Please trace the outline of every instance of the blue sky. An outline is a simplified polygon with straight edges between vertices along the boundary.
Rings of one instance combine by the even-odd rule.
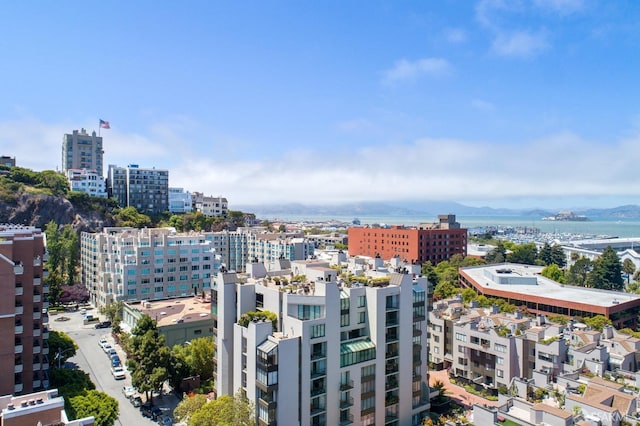
[[[76,129],[98,130],[98,118],[110,121],[112,130],[104,130],[105,163],[169,169],[170,185],[229,198],[230,205],[290,202],[313,204],[357,201],[448,200],[495,207],[597,207],[639,202],[640,184],[635,178],[640,162],[640,2],[576,0],[384,1],[247,1],[243,2],[70,1],[3,2],[0,6],[0,154],[15,156],[19,165],[37,170],[60,168],[62,135]]]

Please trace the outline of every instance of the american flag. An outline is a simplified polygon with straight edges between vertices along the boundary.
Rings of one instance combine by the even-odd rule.
[[[101,128],[110,129],[110,123],[107,121],[105,121],[101,119],[99,121],[99,127]]]

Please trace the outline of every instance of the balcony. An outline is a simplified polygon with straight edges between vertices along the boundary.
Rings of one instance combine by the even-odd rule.
[[[47,313],[43,313],[42,316],[42,323],[44,324],[48,324],[49,322],[49,315]]]
[[[397,396],[390,396],[385,399],[385,406],[388,406],[393,405],[398,403],[399,399],[399,397]]]
[[[17,275],[22,275],[24,272],[24,268],[22,264],[18,264],[14,265],[14,274]]]
[[[339,423],[340,426],[344,426],[353,424],[353,415],[349,413],[346,415],[341,415]]]
[[[42,385],[44,389],[48,389],[50,385],[48,379],[44,379],[43,381],[42,379]]]
[[[42,335],[43,339],[48,339],[49,337],[49,329],[47,328],[43,328],[43,330]]]
[[[321,406],[312,406],[310,412],[311,410],[311,416],[313,416],[320,413],[325,411],[326,409],[325,407]]]
[[[15,393],[19,393],[22,392],[23,388],[23,384],[21,383],[17,383],[16,385],[15,383],[14,389]]]
[[[350,407],[353,405],[353,397],[350,397],[346,398],[341,398],[340,403],[340,408],[342,409]]]
[[[34,311],[33,314],[33,319],[35,320],[40,319],[42,315],[39,309],[38,311]]]
[[[23,306],[17,306],[16,305],[15,310],[16,315],[22,315],[24,311]]]
[[[22,363],[20,364],[16,364],[14,370],[15,373],[22,373],[23,371],[23,365]]]
[[[15,347],[14,353],[17,354],[21,354],[23,351],[23,345],[21,344],[16,344]]]
[[[396,414],[390,413],[386,413],[385,418],[385,424],[388,423],[393,422],[398,420],[398,415]]]
[[[47,270],[43,270],[42,272],[42,276],[45,280],[46,279],[49,277],[49,271]]]
[[[33,295],[33,302],[35,303],[40,303],[42,298],[40,294],[36,294],[38,295]]]
[[[23,325],[15,325],[15,334],[22,334],[23,332]]]
[[[33,286],[40,286],[42,283],[42,279],[39,277],[34,277],[33,280]]]
[[[42,257],[42,260],[45,262],[47,262],[49,257],[49,254],[46,252],[45,252]]]
[[[37,362],[39,363],[34,363],[33,366],[33,370],[36,371],[40,370],[41,368],[41,363]]]
[[[33,329],[33,337],[40,337],[41,335],[41,331],[38,327],[37,329]]]
[[[15,290],[15,295],[18,296],[22,296],[24,293],[24,289],[22,285],[23,284],[17,284]]]
[[[345,391],[343,390],[348,390],[353,388],[354,384],[353,380],[346,380],[348,381],[341,382],[340,385],[340,390]]]
[[[42,262],[41,258],[40,256],[36,256],[33,260],[33,266],[41,266]]]
[[[39,346],[34,346],[33,349],[33,354],[40,354],[41,352],[41,346],[37,345]],[[35,330],[34,331],[35,333]]]
[[[385,390],[390,390],[396,388],[398,388],[398,380],[388,380],[385,384]]]
[[[43,293],[48,294],[50,292],[50,288],[49,284],[45,283],[42,287],[42,289]]]
[[[49,305],[49,302],[47,298],[45,298],[42,302],[42,308],[44,309],[48,309]]]
[[[319,369],[311,371],[311,378],[314,379],[326,375],[326,369]]]
[[[312,397],[326,393],[326,387],[323,386],[323,387],[312,388],[310,394]]]
[[[311,360],[316,360],[324,358],[326,358],[326,354],[322,352],[316,352],[311,354]]]
[[[45,341],[45,343],[42,348],[42,354],[44,355],[48,355],[49,353],[49,347],[47,343]]]
[[[42,381],[38,379],[34,379],[33,382],[33,389],[38,389],[42,385]]]

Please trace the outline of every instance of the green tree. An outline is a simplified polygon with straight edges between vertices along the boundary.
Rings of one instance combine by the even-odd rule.
[[[545,243],[538,253],[538,259],[542,265],[547,266],[551,264],[555,264],[562,269],[566,264],[566,258],[563,250],[561,246],[557,245],[552,246],[548,243]]]
[[[72,229],[70,225],[66,225],[63,230],[62,235],[64,257],[63,268],[63,275],[65,284],[69,286],[73,285],[76,281],[80,257],[80,248],[79,239],[77,233]]]
[[[452,297],[461,291],[459,288],[447,281],[444,281],[437,284],[434,289],[434,297],[437,299],[444,299]]]
[[[583,321],[584,323],[593,329],[598,331],[602,331],[605,325],[610,325],[613,323],[609,319],[602,315],[596,315],[596,316],[584,318]]]
[[[66,195],[69,191],[69,186],[67,178],[62,174],[52,170],[45,170],[37,174],[37,182],[36,187],[41,188],[48,189],[52,195],[61,196]]]
[[[117,316],[118,318],[122,312],[124,303],[121,301],[117,301],[119,302],[112,303],[108,305],[100,307],[99,311],[102,315],[106,316],[108,320],[114,322]]]
[[[171,353],[172,357],[172,364],[175,362],[175,365],[170,365],[170,369],[172,386],[179,385],[178,376],[180,381],[186,377],[195,376],[200,376],[201,382],[211,384],[213,377],[214,342],[212,337],[195,338],[188,345],[175,345],[172,349]]]
[[[627,274],[627,285],[628,283],[629,285],[631,276],[635,273],[636,269],[635,265],[632,260],[627,258],[623,261],[622,265],[622,269],[625,274]]]
[[[117,400],[106,393],[95,390],[90,390],[84,394],[76,396],[70,399],[71,413],[72,418],[75,419],[91,416],[95,417],[95,426],[112,426],[118,418],[119,413],[119,409]]]
[[[593,269],[587,279],[589,286],[595,288],[611,290],[624,290],[624,283],[621,275],[622,271],[622,267],[619,259],[616,253],[611,246],[608,246],[596,260]]]
[[[477,294],[472,288],[466,288],[461,292],[464,304],[468,304],[472,301],[476,299],[478,295]]]
[[[192,414],[189,424],[191,426],[255,426],[255,418],[253,405],[242,395],[238,392],[235,396],[223,395],[212,401],[208,402]]]
[[[578,257],[571,266],[566,274],[566,278],[565,280],[567,284],[579,286],[588,286],[588,280],[589,275],[593,268],[593,262],[587,258],[583,257]]]
[[[61,331],[50,330],[48,342],[51,356],[56,356],[56,361],[52,366],[54,369],[58,365],[57,361],[59,356],[61,366],[65,363],[68,358],[75,356],[78,347],[71,337],[65,333]]]
[[[91,380],[89,375],[83,371],[74,369],[58,368],[49,369],[50,387],[58,389],[59,395],[65,398],[67,402],[72,398],[78,395],[82,394],[86,391],[95,389],[95,386]]]
[[[152,225],[152,221],[150,217],[144,214],[138,212],[136,208],[132,206],[128,206],[117,210],[114,214],[114,218],[119,226],[124,227],[131,227],[140,228],[147,227]]]
[[[501,263],[505,262],[507,257],[505,243],[501,240],[494,249],[487,253],[485,260],[488,264]]]
[[[557,265],[552,263],[542,269],[541,275],[559,283],[565,283],[565,275],[563,271]]]
[[[427,279],[433,286],[437,285],[438,281],[438,277],[436,272],[435,269],[430,261],[427,261],[421,265],[421,275],[427,278]]]
[[[534,243],[528,243],[515,246],[511,253],[507,254],[507,261],[509,262],[521,264],[535,265],[538,254],[537,249]]]
[[[178,404],[174,410],[173,414],[174,418],[177,422],[184,422],[190,424],[189,420],[193,414],[205,405],[208,401],[206,395],[198,394],[193,396],[185,398]]]
[[[132,377],[132,384],[139,392],[145,392],[148,400],[152,400],[152,391],[161,391],[163,383],[168,379],[168,365],[170,358],[170,352],[169,348],[165,346],[165,337],[158,332],[156,321],[147,315],[142,315],[133,328],[132,333],[127,347],[131,350],[127,365]]]

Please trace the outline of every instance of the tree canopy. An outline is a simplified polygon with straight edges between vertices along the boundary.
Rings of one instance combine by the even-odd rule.
[[[223,395],[212,401],[207,402],[198,409],[192,413],[190,417],[189,426],[251,426],[255,425],[254,407],[248,400],[238,392],[235,396]]]
[[[78,347],[72,338],[64,332],[60,331],[50,330],[48,342],[51,356],[56,358],[52,366],[54,368],[58,366],[57,357],[60,357],[60,361],[61,365],[65,363],[68,358],[75,356]]]
[[[119,412],[119,408],[117,400],[106,393],[95,390],[90,390],[82,394],[78,395],[70,399],[70,417],[74,419],[94,416],[96,426],[112,426],[118,418]]]
[[[624,282],[622,276],[622,267],[619,259],[616,253],[611,246],[608,246],[599,257],[595,260],[593,269],[589,275],[587,281],[590,287],[611,290],[624,290]]]
[[[132,385],[140,392],[145,392],[148,398],[151,399],[153,391],[161,391],[163,383],[169,378],[168,370],[170,358],[170,352],[169,348],[165,346],[165,337],[158,332],[156,321],[147,315],[142,315],[132,330],[131,336],[127,344],[130,354],[127,365],[132,377]]]

